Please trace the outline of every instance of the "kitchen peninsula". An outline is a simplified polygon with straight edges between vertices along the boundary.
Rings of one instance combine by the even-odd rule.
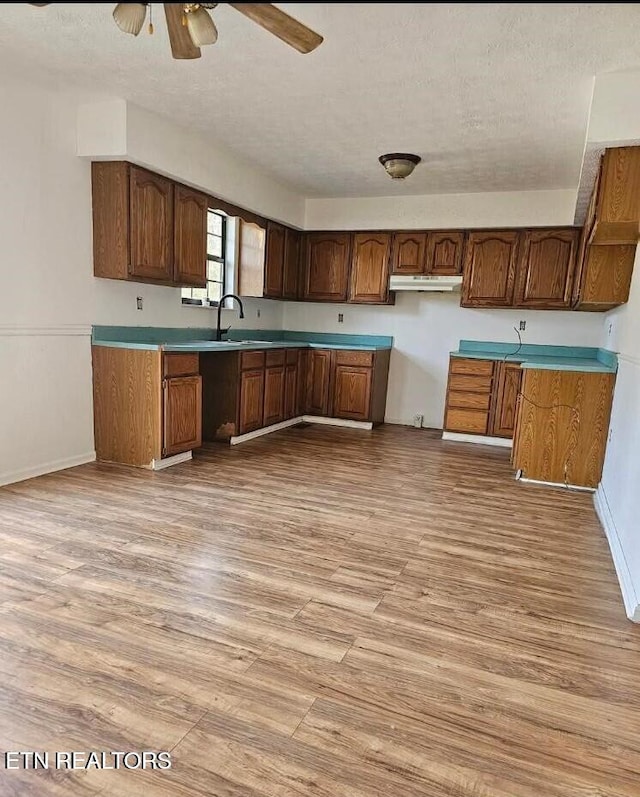
[[[384,420],[390,354],[393,337],[261,330],[232,330],[228,339],[216,342],[212,329],[129,327],[94,327],[92,336],[95,434],[97,459],[157,469],[191,458],[191,452],[205,441],[226,440],[233,444],[304,421],[369,429]]]

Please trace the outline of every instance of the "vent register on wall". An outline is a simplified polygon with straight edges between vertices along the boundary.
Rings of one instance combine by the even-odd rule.
[[[198,288],[207,287],[207,211],[212,207],[239,216],[238,275],[240,295],[284,300],[365,304],[394,304],[396,291],[452,292],[461,290],[461,306],[472,308],[517,308],[603,311],[627,302],[640,224],[640,147],[622,147],[605,151],[585,227],[565,227],[475,230],[347,231],[298,231],[126,162],[93,163],[94,270],[95,276]]]

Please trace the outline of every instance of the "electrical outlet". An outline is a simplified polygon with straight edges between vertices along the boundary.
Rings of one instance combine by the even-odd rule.
[[[609,429],[608,438],[608,442],[611,442],[613,433],[613,429],[611,428]]]
[[[526,329],[526,321],[524,320],[520,320],[519,325],[519,330],[521,331],[525,331]]]
[[[261,317],[261,313],[260,308],[257,308],[257,318],[259,319]]]
[[[136,300],[136,304],[137,310],[142,311],[143,309],[143,297],[137,295]]]
[[[338,313],[338,321],[339,323],[343,323],[344,321],[344,314],[342,313]]]
[[[418,414],[414,415],[414,424],[413,422],[414,427],[418,428],[422,428],[424,419],[424,416],[421,414]]]
[[[608,336],[611,337],[613,329],[613,322],[610,322],[608,328]]]

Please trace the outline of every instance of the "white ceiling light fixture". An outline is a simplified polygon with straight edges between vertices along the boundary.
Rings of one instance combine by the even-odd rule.
[[[383,166],[390,177],[394,179],[403,179],[409,176],[413,171],[416,165],[421,162],[421,158],[417,155],[406,153],[390,153],[379,157],[379,161]]]
[[[147,10],[147,4],[139,3],[118,3],[115,7],[113,13],[113,17],[119,29],[126,33],[136,36],[140,33],[145,21]]]
[[[216,7],[217,3],[213,4],[184,4],[184,9],[187,29],[195,47],[201,47],[206,45],[215,44],[218,38],[218,31],[211,17],[206,9],[212,9]]]

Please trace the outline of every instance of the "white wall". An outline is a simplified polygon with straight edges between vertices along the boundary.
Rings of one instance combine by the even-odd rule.
[[[610,440],[607,447],[603,476],[597,497],[599,509],[608,534],[625,601],[628,615],[640,623],[640,493],[638,489],[640,482],[640,246],[636,259],[629,303],[608,315],[604,322],[603,345],[619,352],[619,368],[616,383],[610,430]]]
[[[344,229],[391,229],[450,228],[572,224],[575,210],[576,189],[521,192],[504,192],[410,196],[399,196],[329,199],[306,199],[305,225],[307,229],[325,230]]]
[[[391,359],[386,414],[386,422],[412,424],[414,414],[424,414],[424,426],[442,428],[449,357],[449,352],[458,348],[460,339],[476,339],[517,343],[517,336],[513,328],[522,319],[528,323],[522,339],[527,343],[599,346],[602,320],[586,313],[464,309],[459,306],[459,295],[406,293],[397,295],[396,305],[389,307],[366,307],[350,305],[332,305],[285,303],[283,321],[286,329],[367,334],[394,335],[394,347]],[[337,322],[338,313],[344,313],[344,323]]]

